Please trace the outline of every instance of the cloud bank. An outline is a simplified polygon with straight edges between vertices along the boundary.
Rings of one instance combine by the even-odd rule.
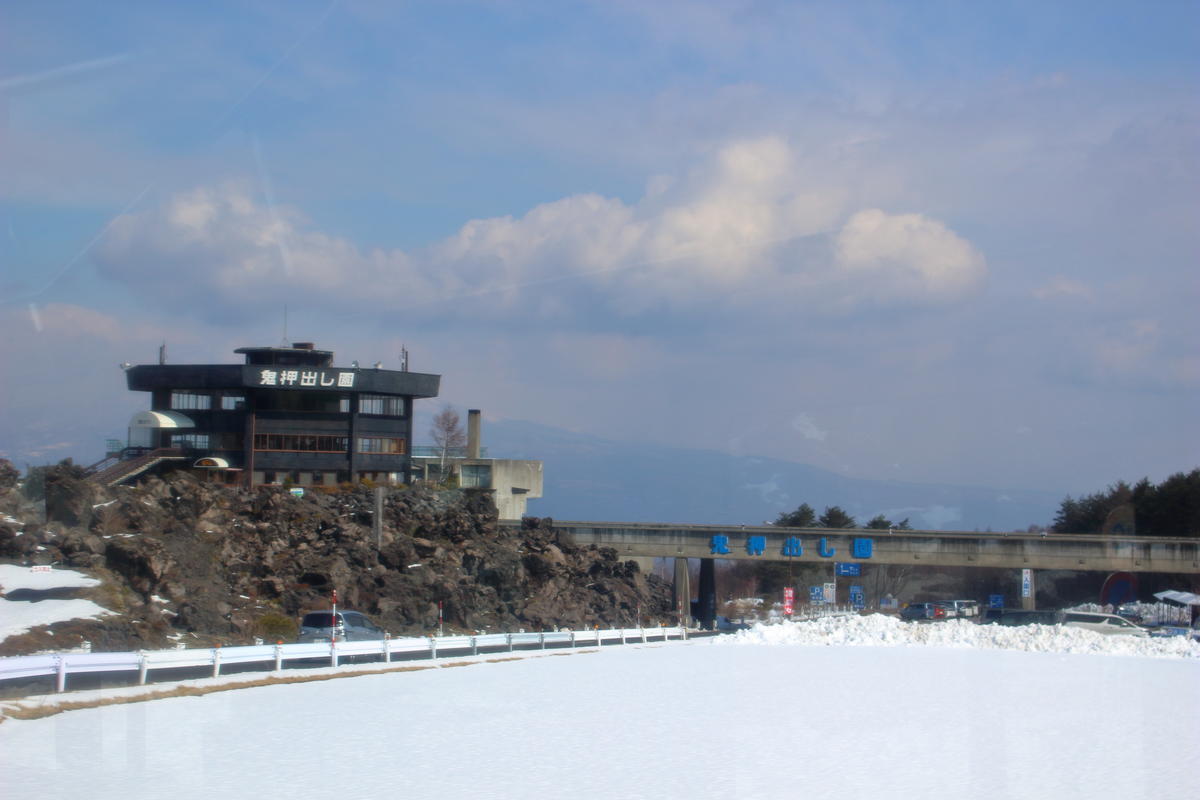
[[[315,302],[368,312],[396,311],[434,315],[463,311],[476,316],[533,312],[542,316],[564,315],[600,306],[623,314],[665,308],[687,312],[719,307],[790,308],[800,299],[811,309],[853,309],[865,305],[934,305],[956,301],[976,291],[987,277],[986,261],[978,249],[939,220],[918,213],[846,208],[840,191],[807,183],[786,140],[770,137],[730,142],[687,175],[655,177],[634,204],[595,194],[577,194],[536,206],[523,215],[470,220],[453,235],[419,250],[363,250],[347,240],[321,232],[297,209],[263,203],[251,182],[228,182],[175,195],[157,207],[119,217],[93,256],[102,273],[148,296],[179,305],[180,310],[250,310],[267,299]]]

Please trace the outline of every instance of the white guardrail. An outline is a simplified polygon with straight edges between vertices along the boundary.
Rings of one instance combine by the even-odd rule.
[[[281,671],[288,661],[327,661],[329,666],[338,666],[341,660],[358,656],[382,656],[384,663],[390,663],[394,655],[423,656],[430,658],[454,654],[460,655],[551,646],[571,647],[634,643],[687,638],[687,629],[679,627],[656,627],[600,630],[506,633],[433,637],[406,637],[367,641],[347,641],[241,646],[132,652],[64,653],[6,657],[0,658],[0,682],[50,676],[55,676],[56,692],[66,691],[67,675],[93,673],[136,673],[139,686],[152,680],[151,671],[188,668],[211,668],[212,677],[220,676],[223,665],[270,664],[262,670]]]

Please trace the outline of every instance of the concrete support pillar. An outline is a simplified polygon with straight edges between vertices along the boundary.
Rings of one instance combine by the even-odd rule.
[[[690,625],[691,615],[691,601],[690,572],[687,558],[674,558],[674,595],[677,609],[680,616],[679,625],[686,627]]]
[[[709,558],[700,559],[700,569],[696,615],[702,628],[710,630],[714,629],[716,613],[715,559]]]
[[[1035,610],[1036,606],[1036,572],[1032,569],[1022,569],[1019,578],[1020,582],[1021,608],[1024,610]]]

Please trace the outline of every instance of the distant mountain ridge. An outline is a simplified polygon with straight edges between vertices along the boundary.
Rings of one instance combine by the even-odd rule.
[[[721,452],[614,441],[524,421],[485,421],[481,439],[493,458],[539,459],[545,462],[544,498],[529,501],[529,515],[575,520],[736,524],[759,524],[807,502],[820,513],[826,506],[839,505],[862,525],[879,513],[897,522],[906,518],[914,528],[937,530],[1024,530],[1031,524],[1049,525],[1064,495],[1053,491],[1015,490],[851,478],[809,465],[769,458],[732,456]]]

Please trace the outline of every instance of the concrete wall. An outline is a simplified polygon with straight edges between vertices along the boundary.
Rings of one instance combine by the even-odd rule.
[[[462,464],[490,464],[492,474],[491,487],[500,518],[506,520],[518,520],[527,514],[527,499],[543,497],[543,462],[534,460],[490,459],[468,460]]]

